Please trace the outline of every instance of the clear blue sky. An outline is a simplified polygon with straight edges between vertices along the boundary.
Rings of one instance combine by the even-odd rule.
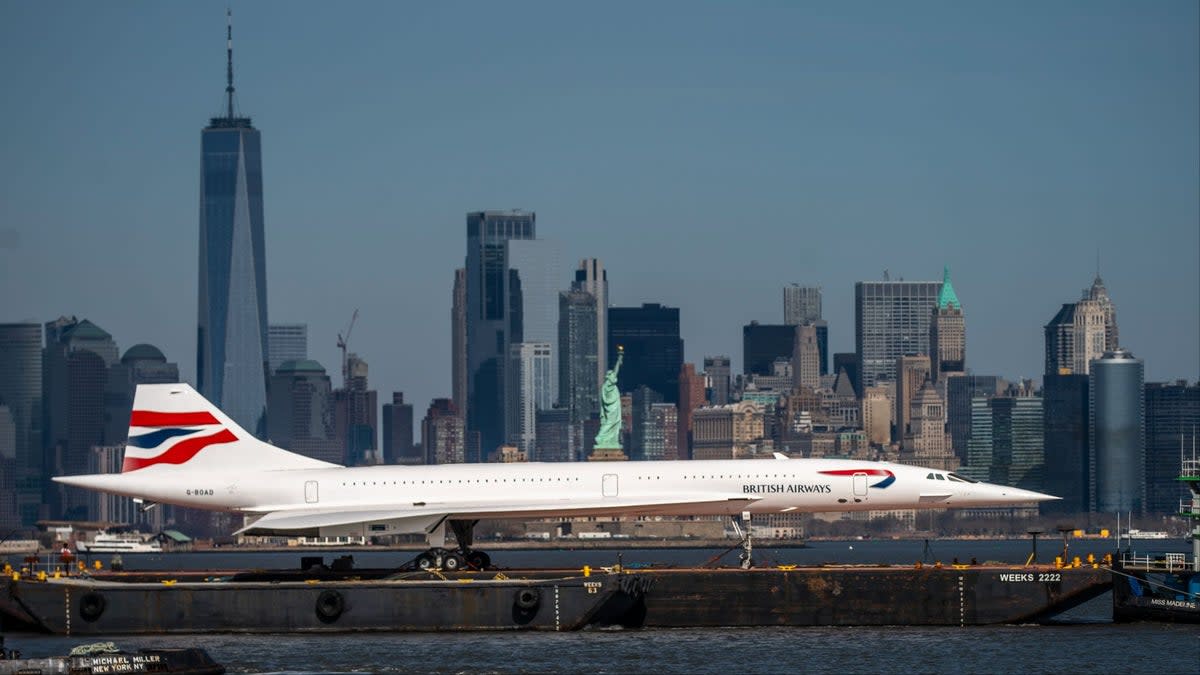
[[[1200,18],[1195,1],[1084,2],[582,3],[255,2],[233,4],[238,107],[263,131],[270,318],[310,324],[310,352],[337,377],[336,334],[360,307],[351,347],[367,360],[382,401],[399,389],[419,408],[450,392],[450,308],[453,271],[464,262],[466,211],[517,207],[537,211],[540,237],[559,239],[569,259],[600,257],[608,267],[613,305],[659,302],[680,307],[687,361],[728,353],[740,367],[742,324],[781,321],[781,287],[791,282],[821,284],[834,352],[853,350],[853,282],[876,278],[937,279],[949,263],[968,324],[968,364],[976,373],[1037,377],[1042,370],[1042,325],[1092,281],[1096,259],[1117,307],[1123,344],[1146,361],[1148,379],[1196,378],[1200,369]],[[221,108],[224,84],[224,3],[40,3],[0,2],[3,131],[0,135],[0,321],[86,316],[113,333],[122,350],[138,342],[156,343],[194,379],[200,130]]]

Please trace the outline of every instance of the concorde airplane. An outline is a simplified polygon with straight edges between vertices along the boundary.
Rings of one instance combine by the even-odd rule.
[[[425,532],[433,547],[416,559],[421,567],[486,567],[488,555],[472,548],[472,531],[479,519],[592,516],[723,515],[748,518],[754,514],[1000,506],[1058,499],[1042,493],[976,481],[951,472],[898,464],[838,459],[820,459],[732,460],[536,463],[345,467],[299,455],[255,439],[187,384],[138,385],[121,473],[54,477],[60,483],[141,499],[146,504],[162,503],[243,514],[246,524],[238,533],[365,537]],[[459,542],[454,550],[444,549],[447,524]]]

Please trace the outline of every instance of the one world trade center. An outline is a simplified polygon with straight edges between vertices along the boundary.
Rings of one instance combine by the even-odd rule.
[[[227,30],[227,82],[225,115],[212,118],[202,133],[202,161],[201,165],[197,358],[197,383],[200,393],[222,409],[241,426],[263,437],[265,430],[268,343],[260,134],[248,117],[234,116],[231,26]]]

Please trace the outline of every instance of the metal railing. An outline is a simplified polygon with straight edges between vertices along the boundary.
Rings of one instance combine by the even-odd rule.
[[[1135,553],[1124,553],[1121,558],[1121,566],[1125,568],[1147,571],[1164,571],[1169,572],[1191,570],[1191,563],[1186,553],[1145,554],[1140,556]]]
[[[1181,466],[1180,479],[1200,479],[1200,459],[1184,459]]]

